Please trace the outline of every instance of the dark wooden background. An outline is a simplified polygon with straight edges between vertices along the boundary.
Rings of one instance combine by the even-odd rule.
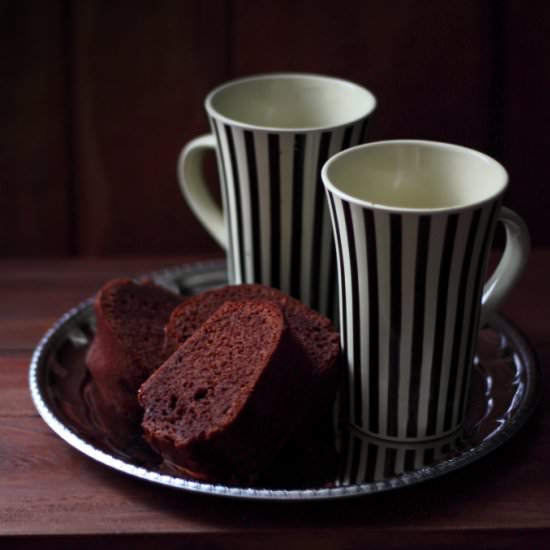
[[[387,1],[307,0],[78,0],[0,0],[0,257],[149,254],[184,254],[219,250],[190,214],[176,185],[175,164],[180,148],[191,138],[208,130],[202,100],[212,87],[230,78],[261,72],[280,71],[310,71],[350,78],[372,89],[380,102],[370,139],[411,138],[443,140],[477,148],[496,157],[508,168],[512,182],[505,201],[527,219],[536,245],[549,245],[548,218],[550,174],[548,126],[550,122],[550,4],[544,0],[400,0]]]

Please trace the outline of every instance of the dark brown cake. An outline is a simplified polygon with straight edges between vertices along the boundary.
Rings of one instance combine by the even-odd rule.
[[[193,334],[196,329],[217,309],[227,301],[251,299],[276,303],[282,307],[292,333],[299,340],[311,361],[316,368],[316,380],[311,382],[309,390],[317,392],[317,400],[320,406],[329,406],[336,394],[340,375],[340,354],[339,335],[332,326],[330,320],[293,298],[276,289],[257,284],[244,284],[224,287],[204,292],[188,299],[173,311],[165,330],[165,353],[169,353]]]
[[[99,291],[94,304],[96,319],[96,333],[86,358],[86,364],[92,376],[104,412],[112,415],[117,427],[139,426],[142,412],[137,401],[137,390],[150,374],[162,363],[164,358],[163,351],[164,327],[172,311],[181,301],[181,297],[150,282],[138,284],[128,279],[118,279],[108,283]]]
[[[250,300],[228,302],[211,315],[142,386],[139,392],[139,400],[144,409],[143,427],[146,438],[154,449],[168,462],[196,478],[229,482],[253,480],[266,468],[294,430],[310,412],[313,405],[313,395],[307,389],[316,373],[300,343],[292,335],[280,306],[274,302]]]

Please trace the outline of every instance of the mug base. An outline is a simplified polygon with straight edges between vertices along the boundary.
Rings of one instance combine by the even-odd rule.
[[[367,430],[356,425],[352,422],[350,422],[343,428],[352,430],[359,436],[383,442],[390,442],[396,444],[415,445],[424,443],[429,444],[448,439],[451,440],[460,435],[463,430],[463,422],[459,426],[447,431],[431,436],[409,437],[389,436]]]

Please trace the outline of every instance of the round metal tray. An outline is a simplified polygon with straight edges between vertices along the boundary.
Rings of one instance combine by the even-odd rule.
[[[317,452],[315,441],[307,450],[307,459],[293,471],[281,470],[271,480],[255,486],[229,486],[186,479],[168,470],[141,440],[122,444],[110,435],[95,413],[89,389],[90,377],[85,365],[85,353],[94,333],[95,322],[92,303],[90,298],[68,312],[45,334],[33,354],[29,376],[31,395],[38,412],[53,431],[76,449],[93,459],[123,473],[161,485],[192,492],[238,498],[272,500],[314,500],[351,497],[387,491],[434,478],[470,464],[499,447],[520,429],[534,410],[540,394],[540,373],[531,348],[527,341],[509,321],[498,315],[480,335],[475,360],[468,414],[463,431],[447,439],[420,445],[395,444],[369,438],[353,430],[330,434],[331,450],[327,454],[325,440]],[[187,265],[146,276],[182,294],[191,294],[225,284],[225,264],[220,261]],[[293,464],[301,462],[296,450],[290,460]],[[315,472],[315,476],[307,476],[303,472]]]

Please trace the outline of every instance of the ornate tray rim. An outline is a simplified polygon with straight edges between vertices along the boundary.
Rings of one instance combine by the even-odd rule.
[[[36,347],[31,359],[29,371],[29,384],[32,400],[41,417],[50,428],[67,443],[88,457],[120,472],[153,483],[189,492],[244,499],[275,501],[313,501],[355,497],[397,489],[433,479],[464,467],[479,460],[499,447],[518,432],[535,410],[542,393],[541,372],[535,353],[527,339],[510,321],[498,314],[491,322],[492,327],[503,332],[515,342],[527,373],[527,381],[523,401],[507,424],[481,443],[465,450],[455,457],[383,480],[335,487],[304,489],[272,489],[228,486],[189,480],[149,470],[118,458],[95,447],[70,429],[49,406],[39,379],[48,353],[65,334],[70,325],[93,315],[92,309],[94,297],[90,297],[62,315],[44,335]],[[169,285],[177,274],[206,274],[224,269],[224,260],[191,263],[150,273],[136,279],[150,278],[161,284]]]

